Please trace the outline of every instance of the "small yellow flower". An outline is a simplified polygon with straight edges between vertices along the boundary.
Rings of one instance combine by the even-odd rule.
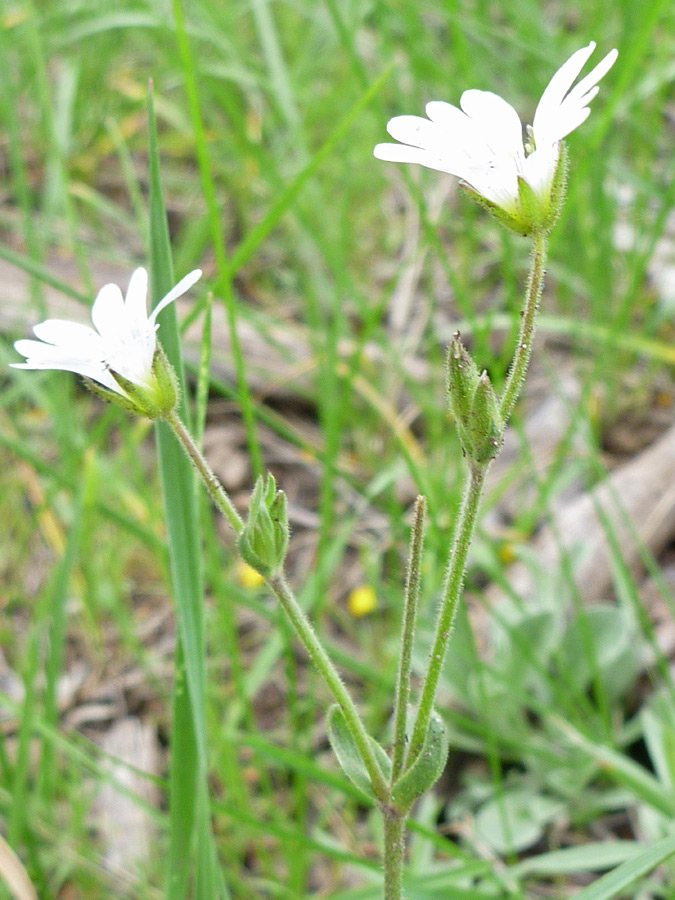
[[[360,585],[351,591],[347,600],[348,609],[351,615],[357,618],[365,616],[372,612],[377,607],[377,598],[375,592],[371,586],[367,585]]]
[[[264,583],[264,579],[262,575],[245,562],[239,561],[237,564],[237,578],[242,587],[252,590],[258,588]]]

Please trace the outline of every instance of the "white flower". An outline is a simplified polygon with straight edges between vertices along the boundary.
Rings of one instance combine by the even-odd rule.
[[[125,299],[117,285],[108,283],[99,292],[93,305],[91,316],[95,330],[83,324],[59,319],[49,319],[35,326],[33,330],[38,340],[18,340],[14,347],[27,362],[12,364],[15,368],[68,370],[79,374],[138,406],[139,396],[146,399],[161,392],[155,367],[157,316],[164,308],[191,288],[201,276],[201,270],[195,270],[183,278],[157,305],[148,317],[147,308],[148,276],[145,268],[138,268],[132,274]]]
[[[551,197],[561,158],[561,141],[588,117],[590,103],[599,90],[597,84],[614,64],[619,52],[613,50],[573,88],[574,82],[597,45],[593,42],[575,52],[555,74],[543,93],[536,110],[528,144],[524,148],[522,124],[514,108],[492,91],[466,90],[460,98],[461,109],[442,101],[432,101],[425,106],[428,119],[416,116],[399,116],[388,121],[387,130],[400,144],[378,144],[373,151],[376,158],[388,161],[414,163],[457,176],[483,200],[517,220],[531,218],[532,209],[524,210],[523,189],[536,201],[541,228],[555,197]]]

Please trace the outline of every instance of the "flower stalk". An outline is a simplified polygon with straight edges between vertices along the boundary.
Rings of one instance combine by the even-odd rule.
[[[469,479],[465,488],[449,559],[440,608],[429,658],[429,663],[421,693],[407,758],[408,765],[414,762],[424,745],[432,714],[438,685],[462,590],[469,548],[476,524],[480,501],[489,465],[473,463],[470,467]]]
[[[292,624],[312,661],[320,673],[340,708],[358,749],[369,776],[374,795],[381,802],[386,802],[388,795],[388,787],[375,755],[368,735],[354,703],[341,678],[291,589],[282,571],[278,570],[272,573],[263,573],[266,583],[278,600],[287,617]],[[209,495],[216,506],[224,515],[238,536],[243,534],[246,526],[220,482],[175,411],[167,416],[166,420],[181,445],[193,463]]]
[[[190,433],[175,410],[164,418],[193,464],[202,482],[213,502],[228,521],[237,535],[243,531],[244,523],[227,493],[194,441]]]
[[[426,499],[420,495],[415,503],[414,520],[411,536],[407,577],[404,598],[404,606],[401,641],[394,710],[394,738],[392,757],[391,786],[395,783],[404,765],[406,745],[406,724],[410,687],[411,664],[420,587],[420,578],[424,533],[424,523],[426,508]]]
[[[367,770],[375,797],[382,803],[386,803],[388,796],[388,787],[374,753],[370,739],[352,699],[336,669],[294,595],[282,572],[267,579],[267,583],[275,595],[319,672],[333,695],[341,710]]]
[[[527,373],[532,352],[536,320],[545,277],[548,240],[548,233],[539,231],[533,237],[533,244],[529,277],[521,317],[518,339],[511,367],[499,406],[502,422],[507,423],[519,396]]]
[[[404,851],[405,816],[398,815],[390,815],[384,814],[384,900],[401,900],[402,894],[402,883]]]

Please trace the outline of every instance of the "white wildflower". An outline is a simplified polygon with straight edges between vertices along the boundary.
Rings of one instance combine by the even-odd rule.
[[[575,52],[554,75],[543,93],[536,110],[532,127],[528,127],[529,140],[524,147],[522,124],[514,108],[502,98],[490,91],[468,90],[461,95],[459,108],[442,101],[433,101],[426,105],[427,119],[416,116],[399,116],[388,121],[387,130],[400,144],[377,144],[373,154],[379,159],[395,162],[415,163],[459,177],[472,192],[501,219],[521,233],[547,228],[553,223],[561,202],[565,178],[562,141],[590,115],[589,105],[599,90],[597,85],[615,62],[618,52],[613,50],[586,76],[574,86],[574,82],[595,49],[595,42],[587,46]]]
[[[158,313],[191,288],[201,276],[201,270],[195,270],[186,276],[159,302],[149,316],[147,310],[148,276],[145,268],[138,268],[132,274],[125,299],[117,285],[108,283],[99,292],[93,305],[91,315],[94,328],[74,322],[50,318],[32,329],[39,340],[18,340],[14,347],[27,361],[13,364],[14,368],[68,370],[83,376],[106,389],[103,393],[109,399],[113,399],[107,392],[117,396],[137,411],[156,417],[167,411],[167,363],[163,362],[162,371],[158,373],[156,333]]]

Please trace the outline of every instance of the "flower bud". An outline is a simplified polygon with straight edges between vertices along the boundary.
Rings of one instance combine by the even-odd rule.
[[[500,449],[503,437],[500,417],[497,400],[494,390],[486,371],[483,371],[478,381],[471,405],[471,409],[466,428],[471,449],[470,457],[479,463],[485,463],[496,457]]]
[[[501,445],[503,429],[496,396],[486,371],[481,374],[461,341],[459,331],[454,336],[449,349],[448,358],[448,397],[449,407],[455,421],[464,453],[468,458],[477,463],[484,464],[496,456]]]
[[[463,433],[466,422],[470,414],[472,400],[479,380],[479,372],[471,357],[462,343],[460,333],[456,332],[449,347],[448,358],[448,398],[450,411],[460,432],[460,437],[464,445],[465,440]]]
[[[282,566],[288,546],[289,534],[286,499],[284,491],[277,491],[274,477],[269,473],[265,479],[260,475],[256,481],[249,506],[248,520],[238,540],[239,551],[245,562],[266,578],[276,573]]]

